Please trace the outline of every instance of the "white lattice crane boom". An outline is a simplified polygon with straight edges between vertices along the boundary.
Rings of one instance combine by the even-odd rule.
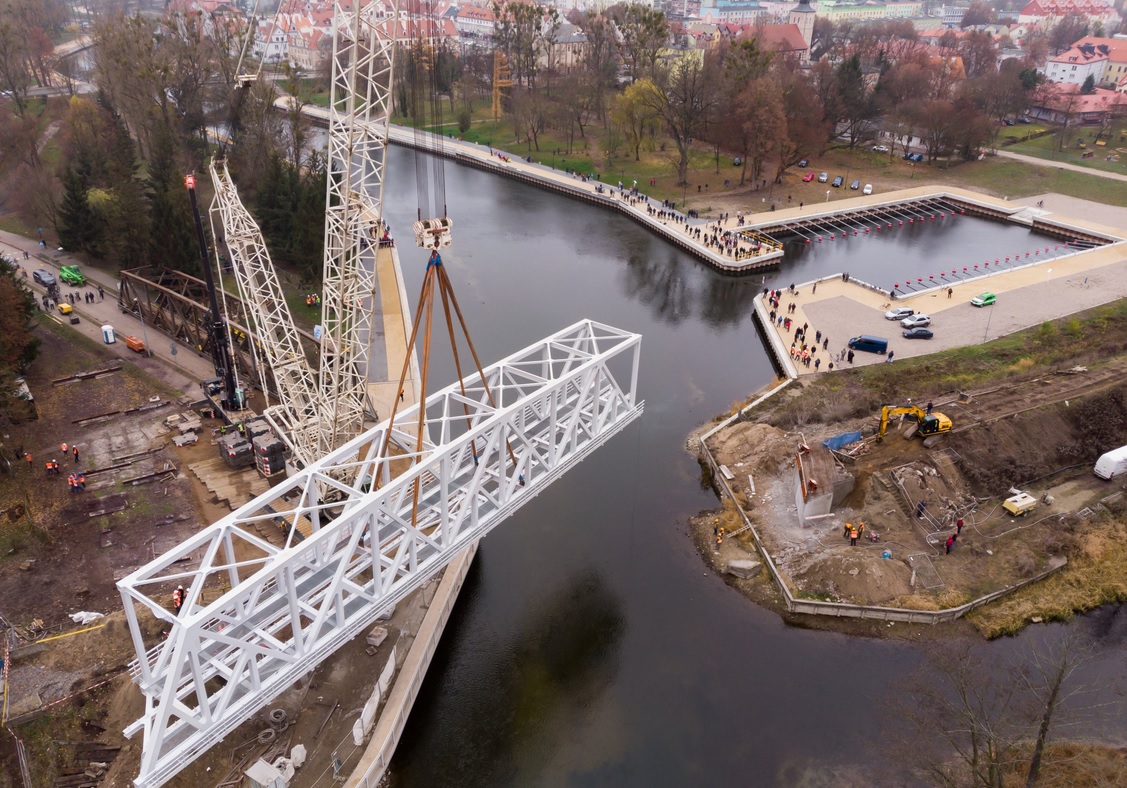
[[[292,449],[295,459],[303,466],[310,464],[326,454],[330,448],[323,438],[321,414],[324,405],[315,374],[308,363],[282,289],[258,225],[242,203],[225,163],[213,160],[210,169],[215,198],[240,296],[249,309],[257,341],[254,351],[258,356],[263,391],[267,390],[264,374],[266,366],[272,371],[279,402],[263,411],[266,417]]]
[[[374,414],[367,388],[372,343],[375,333],[376,259],[382,227],[382,207],[395,41],[388,37],[377,13],[378,3],[350,5],[351,11],[334,2],[334,39],[329,113],[328,172],[322,299],[322,347],[320,373],[321,388],[325,403],[323,426],[330,446],[338,446],[362,432],[367,414]],[[398,28],[398,2],[390,30]]]

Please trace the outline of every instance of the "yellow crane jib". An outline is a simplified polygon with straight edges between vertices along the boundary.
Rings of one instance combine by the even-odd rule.
[[[941,413],[935,412],[928,413],[923,409],[913,405],[904,406],[886,406],[882,407],[880,426],[877,437],[878,442],[882,441],[886,431],[890,417],[898,415],[906,415],[913,416],[918,424],[914,435],[927,436],[944,433],[952,431],[953,424],[950,418]]]

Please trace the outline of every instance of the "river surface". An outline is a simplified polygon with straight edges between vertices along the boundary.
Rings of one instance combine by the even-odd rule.
[[[483,362],[487,364],[585,316],[643,334],[639,391],[647,404],[642,417],[486,537],[447,628],[392,765],[394,786],[646,786],[834,784],[833,776],[885,757],[871,746],[898,722],[888,708],[896,684],[920,664],[924,649],[906,643],[853,638],[785,626],[777,616],[750,603],[703,566],[686,533],[687,518],[718,503],[683,446],[687,433],[772,381],[772,366],[750,318],[752,300],[764,281],[721,276],[619,215],[447,162],[444,175],[456,242],[442,254]],[[1047,244],[1024,228],[962,217],[953,224],[805,248],[799,261],[768,277],[766,287],[846,270],[870,280],[931,274],[941,266]],[[410,224],[415,217],[413,154],[394,147],[389,156],[386,215],[397,238],[410,300],[416,301],[427,256],[411,244]],[[998,663],[1068,629],[1054,625],[982,647]],[[1111,609],[1078,622],[1112,644],[1127,641],[1127,616]],[[1104,682],[1124,678],[1123,659],[1108,655],[1088,666],[1087,678]],[[438,388],[455,379],[449,352],[435,352],[431,378]]]

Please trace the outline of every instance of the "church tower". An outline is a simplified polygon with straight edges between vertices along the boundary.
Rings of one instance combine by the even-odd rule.
[[[810,4],[810,0],[800,0],[797,6],[789,12],[788,22],[797,26],[807,47],[806,55],[801,59],[804,65],[809,63],[809,49],[811,44],[815,17],[815,11]]]

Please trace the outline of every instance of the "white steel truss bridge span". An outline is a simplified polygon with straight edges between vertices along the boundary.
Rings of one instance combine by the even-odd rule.
[[[641,336],[585,319],[427,397],[422,451],[415,451],[419,404],[361,435],[122,580],[118,584],[137,655],[132,675],[145,696],[145,715],[127,728],[126,735],[145,734],[137,787],[146,788],[163,784],[445,566],[458,552],[473,543],[643,413],[637,390]],[[281,524],[288,533],[283,545],[272,545],[254,532],[255,523]],[[144,634],[144,615],[162,620],[168,636],[158,640]],[[170,593],[180,583],[187,590],[179,616],[166,608]]]

